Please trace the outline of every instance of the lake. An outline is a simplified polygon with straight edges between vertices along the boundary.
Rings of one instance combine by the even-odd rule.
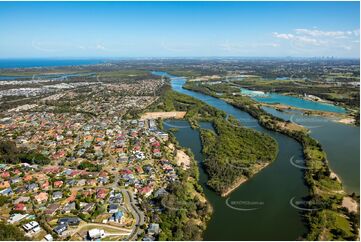
[[[242,94],[248,95],[249,96],[253,99],[260,102],[269,103],[277,103],[287,105],[298,108],[305,109],[321,111],[333,112],[338,113],[344,113],[347,111],[342,107],[336,106],[331,104],[311,101],[296,97],[284,95],[273,93],[260,94],[260,92],[256,91],[249,90],[244,88],[241,88],[240,90]]]

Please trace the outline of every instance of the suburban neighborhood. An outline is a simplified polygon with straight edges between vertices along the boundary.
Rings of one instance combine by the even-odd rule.
[[[116,240],[135,239],[155,240],[160,232],[159,224],[151,217],[146,217],[140,204],[150,198],[161,197],[167,194],[166,188],[170,184],[178,181],[177,169],[187,169],[177,159],[177,151],[169,140],[168,134],[160,130],[156,119],[126,119],[122,118],[132,106],[143,108],[155,101],[158,97],[136,96],[128,96],[122,97],[112,96],[108,99],[97,90],[88,95],[98,95],[93,99],[85,99],[70,106],[79,112],[54,112],[54,108],[60,108],[62,98],[79,98],[79,94],[69,91],[56,96],[57,103],[52,106],[42,100],[35,105],[26,105],[3,112],[4,118],[0,119],[0,135],[7,138],[11,144],[1,143],[1,149],[14,149],[8,153],[20,150],[32,153],[27,158],[21,158],[21,162],[0,162],[1,177],[0,182],[1,210],[0,219],[22,228],[26,236],[34,240],[88,240],[107,239]],[[121,92],[121,87],[104,87],[103,94],[110,89],[116,93]],[[150,209],[160,212],[165,208],[154,206]],[[183,151],[179,150],[183,156],[187,156]],[[96,112],[96,116],[88,114]]]

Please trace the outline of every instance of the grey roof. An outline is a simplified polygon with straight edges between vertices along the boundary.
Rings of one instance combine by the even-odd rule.
[[[66,230],[67,230],[67,224],[61,224],[57,226],[53,229],[55,233],[56,232],[58,234],[60,234]]]

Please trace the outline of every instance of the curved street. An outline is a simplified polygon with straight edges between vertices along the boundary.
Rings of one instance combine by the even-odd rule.
[[[126,189],[122,189],[121,191],[123,195],[124,201],[124,203],[127,208],[132,214],[135,219],[135,224],[130,235],[129,234],[128,240],[129,240],[133,241],[137,239],[138,234],[140,234],[143,230],[139,227],[144,224],[144,213],[141,211],[139,209],[136,205],[134,200],[134,196],[132,192]]]

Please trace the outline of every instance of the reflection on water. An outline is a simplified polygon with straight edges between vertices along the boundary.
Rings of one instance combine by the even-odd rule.
[[[198,130],[193,129],[190,127],[177,129],[175,135],[181,146],[191,149],[195,156],[200,168],[200,178],[199,182],[203,187],[206,197],[213,207],[214,212],[205,232],[204,239],[209,240],[295,240],[304,234],[307,230],[302,220],[301,212],[290,205],[290,201],[293,197],[302,198],[308,194],[308,189],[304,183],[303,174],[303,170],[292,165],[290,161],[292,156],[303,163],[303,155],[301,145],[294,140],[281,134],[266,130],[260,126],[257,121],[248,114],[239,110],[219,99],[191,91],[183,89],[184,79],[175,77],[163,72],[153,72],[153,74],[163,75],[173,78],[171,82],[173,90],[189,95],[221,110],[225,111],[228,115],[232,115],[239,120],[244,121],[242,124],[247,127],[251,127],[257,130],[268,134],[275,138],[279,145],[279,153],[275,161],[237,189],[226,198],[222,198],[207,187],[207,176],[203,169],[202,163],[204,158],[201,152],[201,143]],[[188,122],[177,120],[173,120],[171,124],[178,126],[184,126]],[[202,124],[202,127],[211,128],[210,124]]]
[[[302,115],[302,112],[298,111],[288,112],[281,112],[269,107],[262,107],[265,111],[273,115],[281,118],[285,120],[289,120],[309,128],[311,131],[310,135],[320,142],[327,155],[330,164],[330,168],[337,174],[338,174],[342,181],[346,191],[350,193],[355,192],[356,194],[360,194],[360,128],[354,126],[337,123],[325,118],[314,116],[310,116]]]

